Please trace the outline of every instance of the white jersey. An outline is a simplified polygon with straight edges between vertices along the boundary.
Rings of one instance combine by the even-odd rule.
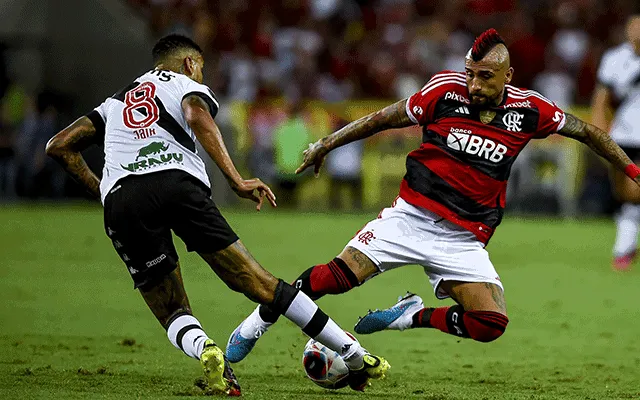
[[[182,74],[161,70],[152,70],[138,78],[131,84],[109,98],[87,116],[92,120],[98,132],[104,132],[104,144],[105,162],[100,187],[102,203],[109,192],[118,180],[128,175],[137,175],[172,169],[184,170],[210,187],[210,183],[205,168],[205,164],[196,151],[196,137],[185,120],[181,104],[183,99],[189,95],[198,95],[208,104],[213,117],[218,112],[218,103],[212,91],[206,86],[198,83]]]
[[[640,55],[636,54],[630,42],[608,50],[604,53],[597,75],[599,83],[609,88],[615,102],[619,104],[614,117],[610,130],[611,137],[621,146],[640,147]]]

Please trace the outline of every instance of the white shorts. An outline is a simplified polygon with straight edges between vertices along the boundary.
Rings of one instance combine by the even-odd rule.
[[[377,219],[369,222],[362,229],[346,246],[357,249],[370,258],[381,272],[406,265],[415,264],[423,266],[437,297],[443,299],[450,296],[440,286],[441,281],[483,282],[492,283],[503,288],[497,273],[482,242],[478,240],[474,234],[428,210],[416,207],[398,198],[391,208],[385,208]]]

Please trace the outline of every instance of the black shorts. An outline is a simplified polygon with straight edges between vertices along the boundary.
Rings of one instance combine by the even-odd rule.
[[[633,162],[637,164],[640,163],[640,147],[619,146],[627,155]]]
[[[105,230],[120,257],[125,263],[134,281],[135,288],[154,286],[167,274],[177,268],[178,256],[172,240],[171,230],[187,245],[187,250],[202,253],[211,253],[224,249],[239,239],[211,200],[209,188],[196,178],[181,170],[167,170],[143,175],[131,175],[121,179],[111,189],[104,202],[104,216]]]

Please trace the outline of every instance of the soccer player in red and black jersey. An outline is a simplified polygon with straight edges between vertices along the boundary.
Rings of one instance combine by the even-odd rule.
[[[451,307],[425,308],[420,297],[410,293],[389,309],[371,312],[359,321],[355,328],[357,333],[371,333],[385,329],[434,328],[453,335],[485,342],[496,340],[505,332],[508,320],[502,284],[484,248],[502,219],[507,182],[513,161],[530,140],[544,138],[555,133],[583,142],[639,184],[640,170],[605,132],[565,112],[537,92],[509,86],[514,70],[510,67],[509,52],[496,30],[490,29],[479,36],[467,55],[465,72],[447,71],[437,74],[416,94],[358,120],[311,145],[307,151],[300,172],[313,165],[317,175],[327,153],[342,145],[371,136],[386,129],[401,128],[417,124],[423,127],[422,144],[409,154],[406,163],[407,172],[401,183],[399,196],[391,207],[383,210],[378,218],[368,223],[347,245],[340,255],[328,263],[314,266],[302,273],[294,285],[315,299],[327,294],[343,293],[384,271],[410,264],[423,265],[438,298],[452,297],[457,304]],[[227,349],[229,360],[236,363],[249,353],[260,336],[277,320],[278,315],[266,306],[259,306],[231,335]]]

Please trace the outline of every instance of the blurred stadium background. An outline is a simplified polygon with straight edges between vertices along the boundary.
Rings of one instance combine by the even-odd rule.
[[[599,58],[604,50],[623,41],[623,25],[635,4],[633,0],[322,0],[224,0],[5,0],[0,3],[0,201],[80,199],[86,196],[43,152],[45,142],[78,115],[82,115],[151,66],[150,49],[156,39],[170,31],[190,35],[206,50],[205,82],[215,91],[222,105],[218,120],[234,159],[245,175],[259,176],[274,186],[282,205],[303,209],[371,209],[387,205],[395,196],[404,168],[405,152],[419,144],[419,132],[415,129],[386,133],[367,142],[346,147],[329,160],[321,179],[309,184],[308,176],[296,177],[291,174],[308,142],[324,136],[349,121],[417,91],[433,73],[443,69],[462,70],[465,53],[478,33],[494,26],[508,42],[515,71],[515,85],[536,89],[571,112],[586,118]],[[534,143],[516,162],[508,196],[512,213],[543,213],[570,216],[611,213],[616,205],[610,191],[606,166],[584,148],[559,138]],[[236,201],[217,171],[210,165],[216,202],[229,206]],[[95,148],[85,154],[91,167],[99,173],[102,167],[101,149]]]
[[[390,132],[336,151],[317,180],[291,175],[306,145],[354,119],[415,92],[439,69],[462,69],[464,55],[477,34],[493,25],[508,42],[517,85],[536,89],[565,108],[587,119],[599,58],[604,50],[623,41],[623,24],[638,0],[219,0],[0,0],[0,304],[0,399],[49,398],[191,398],[200,367],[171,346],[133,288],[124,267],[103,232],[99,203],[84,204],[87,196],[44,152],[44,144],[59,130],[151,67],[150,49],[157,38],[172,31],[191,35],[206,51],[205,81],[216,93],[222,105],[217,119],[234,160],[245,177],[258,176],[271,183],[284,210],[248,215],[251,204],[238,201],[214,166],[209,164],[216,202],[257,259],[281,278],[293,279],[306,267],[332,258],[355,231],[396,197],[407,151],[419,145],[421,133],[415,129]],[[367,347],[388,357],[394,368],[391,378],[374,385],[358,398],[585,400],[640,398],[637,268],[623,274],[612,273],[609,266],[615,226],[608,220],[562,220],[576,217],[609,215],[617,208],[609,186],[607,166],[583,147],[556,136],[531,144],[516,162],[509,188],[507,217],[491,242],[490,255],[505,284],[511,322],[504,338],[487,345],[457,340],[432,330],[383,333],[360,338]],[[260,341],[252,356],[235,367],[249,399],[344,399],[345,391],[332,396],[306,381],[299,361],[306,338],[291,324],[284,323]],[[222,342],[254,305],[240,294],[232,292],[178,242],[187,289],[195,312],[211,336]],[[423,295],[427,304],[437,304],[420,267],[408,267],[382,276],[347,294],[322,299],[320,305],[347,330],[367,308],[386,307],[407,289]],[[91,167],[100,175],[103,149],[95,147],[84,153]]]

